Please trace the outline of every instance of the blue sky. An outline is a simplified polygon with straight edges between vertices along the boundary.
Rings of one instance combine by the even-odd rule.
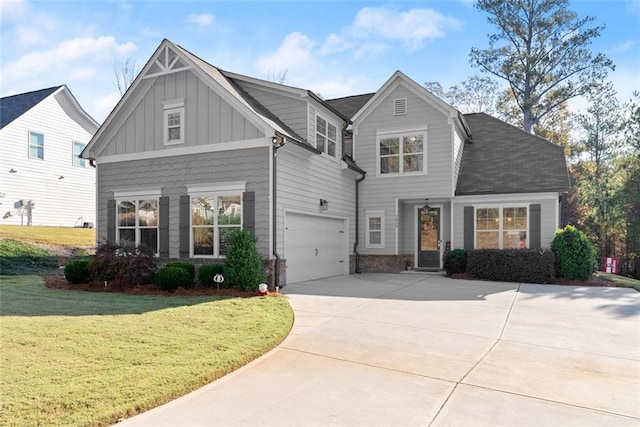
[[[53,1],[0,0],[1,39],[0,64],[0,95],[5,96],[66,83],[85,110],[99,122],[104,120],[119,98],[114,72],[114,63],[127,57],[133,58],[139,70],[164,38],[168,38],[212,64],[233,72],[268,79],[286,70],[286,84],[309,89],[327,98],[374,92],[398,69],[418,82],[438,81],[446,88],[480,72],[469,65],[468,56],[471,47],[487,47],[487,35],[495,30],[486,21],[486,15],[474,8],[472,0],[408,1],[323,1],[141,1],[135,0]],[[607,25],[601,37],[592,44],[592,51],[605,53],[616,63],[616,71],[609,74],[622,100],[628,100],[634,90],[640,90],[640,0],[572,0],[569,7],[581,16],[595,16],[597,25]],[[585,107],[578,101],[571,104],[575,110]]]

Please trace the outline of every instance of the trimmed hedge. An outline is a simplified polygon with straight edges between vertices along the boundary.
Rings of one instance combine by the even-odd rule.
[[[165,264],[165,267],[175,267],[185,269],[185,271],[187,271],[192,282],[195,278],[195,267],[192,263],[184,261],[175,261]]]
[[[551,246],[556,256],[556,274],[560,277],[565,277],[572,280],[588,280],[597,269],[597,252],[594,246],[585,234],[573,226],[569,225],[562,229],[558,230],[555,235]]]
[[[229,285],[226,279],[225,268],[223,264],[207,264],[201,265],[198,269],[198,281],[201,286],[210,287],[217,286],[213,280],[214,276],[219,273],[225,276],[225,281],[219,286],[224,287],[228,287]]]
[[[454,249],[444,254],[444,264],[443,266],[446,272],[447,278],[455,274],[466,273],[467,267],[467,258],[468,254],[467,250],[463,249]]]
[[[167,266],[158,268],[155,277],[155,283],[161,290],[171,292],[175,291],[178,287],[186,288],[190,287],[191,281],[188,273],[184,268],[176,267],[165,267]]]
[[[484,280],[529,283],[555,283],[555,256],[552,250],[528,249],[508,249],[504,250],[486,249],[469,251],[467,259],[467,273],[474,278]]]
[[[90,277],[90,273],[89,268],[91,261],[90,259],[79,259],[67,263],[64,269],[64,277],[70,282],[74,284],[85,283],[89,281]]]

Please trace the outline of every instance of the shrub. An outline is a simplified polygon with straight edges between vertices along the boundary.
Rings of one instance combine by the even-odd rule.
[[[551,245],[556,257],[556,273],[558,277],[563,277],[573,280],[588,280],[597,269],[597,253],[595,247],[584,233],[573,226],[569,225],[562,229],[558,230],[555,235]]]
[[[141,284],[145,284],[153,282],[154,275],[156,270],[155,255],[153,251],[143,246],[138,248],[126,245],[120,245],[110,242],[98,246],[95,256],[92,259],[89,268],[91,279],[110,282],[113,288],[126,288]]]
[[[170,262],[165,265],[167,267],[175,267],[185,269],[188,273],[191,281],[192,283],[195,277],[195,267],[192,263],[184,261],[173,261],[175,262]]]
[[[554,283],[554,268],[555,258],[552,250],[528,249],[508,249],[504,250],[486,249],[469,251],[467,258],[467,272],[471,277],[483,280],[534,283]]]
[[[229,235],[227,242],[225,271],[230,285],[244,291],[258,291],[258,285],[266,280],[261,256],[255,247],[255,238],[252,234],[245,230],[236,230]]]
[[[190,287],[191,283],[188,271],[185,268],[166,266],[158,268],[155,277],[155,282],[159,289],[164,291],[173,292],[179,287],[186,288]]]
[[[451,276],[454,274],[465,273],[467,269],[467,251],[464,249],[453,249],[445,254],[444,259],[444,264],[443,266],[446,271],[446,276]]]
[[[213,280],[214,276],[219,273],[225,276],[225,281],[220,285],[227,287],[229,286],[226,276],[225,268],[223,264],[208,264],[202,265],[198,268],[198,280],[201,286],[207,287],[211,287],[215,286],[215,282]]]
[[[65,265],[64,271],[64,275],[66,279],[70,282],[74,284],[85,283],[89,281],[90,277],[89,267],[90,263],[90,259],[79,259],[70,262]]]

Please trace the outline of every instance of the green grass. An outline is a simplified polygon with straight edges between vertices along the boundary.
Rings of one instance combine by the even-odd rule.
[[[0,239],[0,274],[6,275],[21,274],[36,274],[50,271],[58,267],[58,258],[49,251],[35,245],[12,239]]]
[[[633,288],[640,291],[640,280],[633,279],[628,277],[612,274],[611,273],[597,272],[596,274],[597,278],[612,282],[617,286]]]
[[[108,425],[171,400],[218,378],[247,363],[280,343],[291,329],[293,313],[286,299],[267,297],[243,298],[134,296],[112,293],[96,293],[46,289],[42,280],[35,276],[0,276],[0,426],[51,425]]]
[[[96,243],[96,230],[92,229],[65,227],[24,226],[6,225],[0,225],[0,239],[12,239],[30,243],[50,245],[57,245],[75,247],[95,247]]]

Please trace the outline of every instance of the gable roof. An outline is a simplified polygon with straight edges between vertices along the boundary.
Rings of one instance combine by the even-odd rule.
[[[326,103],[333,107],[337,111],[341,112],[342,115],[348,118],[353,117],[376,93],[370,93],[368,94],[356,95],[339,98],[334,99],[326,100]]]
[[[65,86],[57,86],[5,97],[0,98],[0,130],[39,103],[53,93]]]
[[[545,192],[560,192],[569,190],[569,180],[563,148],[543,138],[539,137],[484,113],[473,113],[463,115],[471,131],[472,141],[465,143],[456,190],[456,196],[469,195]]]

